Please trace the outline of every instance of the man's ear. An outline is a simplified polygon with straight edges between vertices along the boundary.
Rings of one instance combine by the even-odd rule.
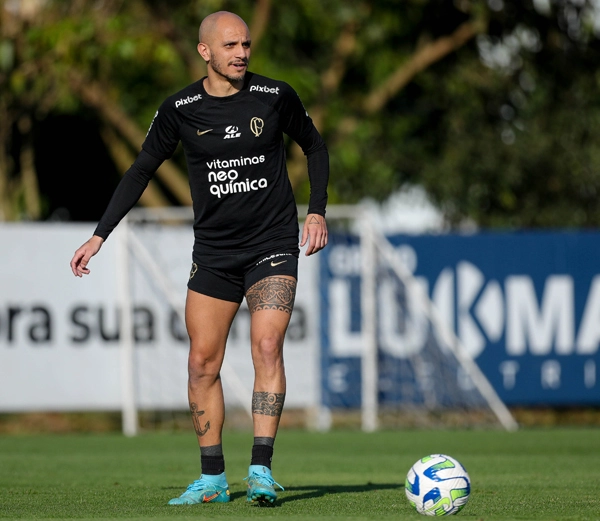
[[[210,54],[208,46],[204,43],[200,42],[197,46],[197,48],[198,52],[203,59],[208,63],[210,60]]]

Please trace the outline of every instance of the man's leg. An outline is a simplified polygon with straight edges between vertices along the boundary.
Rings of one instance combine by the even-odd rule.
[[[277,498],[273,485],[278,484],[271,477],[271,462],[274,444],[285,400],[286,382],[283,353],[284,337],[290,321],[296,290],[296,279],[290,276],[270,276],[256,283],[247,291],[246,298],[251,315],[251,346],[255,375],[252,404],[254,431],[254,442],[248,480],[247,501],[257,501],[261,504],[270,504]]]
[[[188,397],[194,428],[197,436],[201,454],[202,475],[199,480],[194,481],[180,497],[171,500],[169,504],[191,504],[203,502],[229,502],[229,491],[224,472],[224,460],[222,450],[222,431],[224,420],[224,399],[220,376],[220,371],[224,357],[227,338],[232,322],[239,307],[238,303],[221,300],[188,290],[185,313],[187,330],[190,338],[190,348],[188,362]]]

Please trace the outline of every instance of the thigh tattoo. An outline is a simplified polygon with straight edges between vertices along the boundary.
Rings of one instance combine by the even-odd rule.
[[[256,311],[269,309],[282,311],[286,313],[291,314],[293,308],[296,292],[296,281],[291,279],[276,276],[272,276],[261,280],[253,285],[248,291],[246,295],[246,299],[251,315]]]
[[[254,392],[252,398],[252,412],[258,414],[269,416],[281,416],[285,398],[285,393]]]

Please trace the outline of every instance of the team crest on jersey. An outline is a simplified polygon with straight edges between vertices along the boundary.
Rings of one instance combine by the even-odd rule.
[[[257,117],[253,117],[250,122],[250,128],[251,132],[256,136],[254,137],[258,137],[261,135],[264,125],[264,120],[261,120],[263,119]]]
[[[226,136],[225,134],[224,139],[231,139],[238,138],[242,135],[241,134],[238,127],[234,125],[231,125],[225,128]]]

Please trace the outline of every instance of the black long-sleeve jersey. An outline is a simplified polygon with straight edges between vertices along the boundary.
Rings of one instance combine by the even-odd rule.
[[[203,86],[203,78],[166,99],[159,108],[150,126],[140,154],[120,183],[94,233],[106,239],[117,224],[136,203],[153,175],[163,161],[171,157],[181,141],[186,158],[194,212],[195,252],[211,252],[232,253],[263,250],[275,246],[297,248],[299,232],[297,210],[287,172],[284,133],[297,142],[307,157],[311,193],[308,213],[325,214],[329,168],[329,158],[326,146],[294,89],[286,83],[248,72],[243,89],[231,96],[215,97],[208,95]]]

